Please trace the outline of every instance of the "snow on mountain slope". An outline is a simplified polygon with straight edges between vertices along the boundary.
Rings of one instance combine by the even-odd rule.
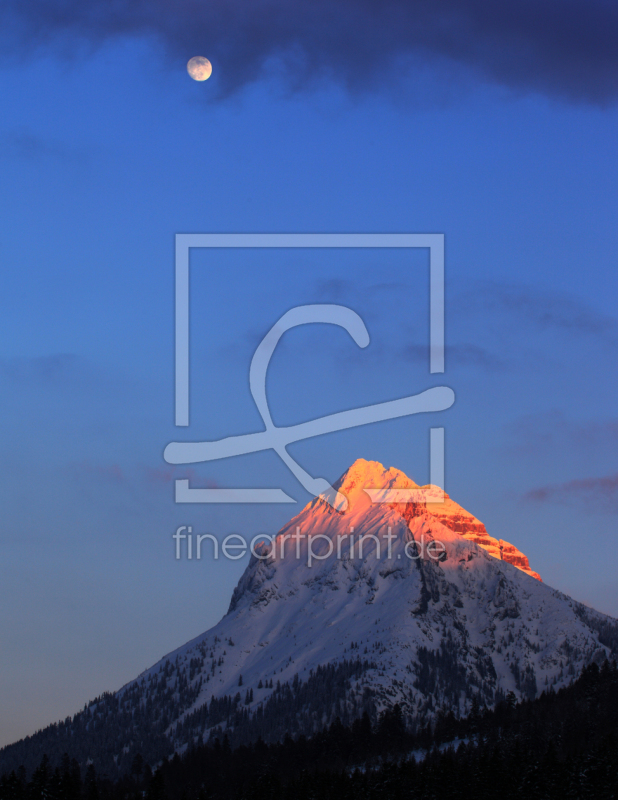
[[[334,709],[324,708],[297,729],[318,728],[336,713],[352,719],[368,708],[374,712],[398,702],[409,719],[422,719],[440,709],[464,713],[474,702],[491,703],[511,690],[518,696],[534,696],[547,687],[567,684],[587,662],[604,660],[611,650],[599,638],[603,625],[616,632],[615,621],[587,608],[543,584],[529,567],[526,557],[506,542],[500,559],[499,541],[489,537],[482,523],[448,498],[445,503],[373,504],[364,488],[416,488],[416,484],[399,471],[359,459],[334,486],[349,498],[348,511],[338,512],[320,498],[314,499],[280,531],[273,543],[265,541],[239,581],[226,616],[215,627],[166,657],[118,694],[120,702],[130,703],[131,692],[146,697],[152,684],[185,701],[169,719],[168,734],[178,747],[217,724],[229,730],[274,706],[278,683],[298,686],[313,679],[321,666],[358,663]]]
[[[360,459],[334,484],[350,501],[345,512],[335,510],[320,497],[313,500],[273,538],[258,547],[234,591],[228,613],[216,626],[167,656],[115,694],[104,693],[77,714],[0,750],[0,773],[25,765],[31,773],[45,752],[55,763],[68,751],[84,765],[92,760],[110,777],[128,772],[136,753],[153,765],[202,737],[228,735],[233,745],[258,739],[281,740],[285,734],[309,734],[340,717],[345,724],[367,712],[373,717],[398,702],[410,726],[424,725],[439,712],[467,713],[476,703],[491,705],[511,691],[518,697],[531,697],[550,687],[568,684],[589,662],[618,657],[618,622],[581,604],[542,583],[517,548],[489,536],[482,523],[447,497],[444,503],[427,502],[440,490],[430,487],[419,495],[417,485],[401,472]],[[373,503],[367,491],[383,499],[385,490],[412,490],[413,503]]]

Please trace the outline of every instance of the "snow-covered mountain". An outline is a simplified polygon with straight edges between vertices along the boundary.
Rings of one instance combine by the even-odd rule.
[[[104,695],[62,729],[60,739],[80,733],[86,743],[97,729],[116,742],[113,762],[120,768],[138,750],[152,758],[184,747],[197,738],[225,732],[235,742],[315,731],[339,715],[346,722],[368,711],[374,715],[398,702],[410,724],[423,724],[439,711],[464,714],[475,704],[491,704],[511,691],[518,697],[533,697],[545,689],[567,684],[591,661],[601,662],[618,651],[618,623],[545,585],[530,568],[527,557],[508,542],[490,537],[482,523],[446,496],[443,503],[433,502],[440,491],[430,487],[412,503],[373,503],[366,489],[380,490],[419,489],[403,472],[360,459],[354,463],[334,486],[349,499],[346,512],[337,511],[321,498],[314,499],[270,541],[260,544],[234,591],[228,613],[215,627],[173,652],[114,695]]]
[[[534,696],[545,688],[567,684],[587,662],[604,660],[610,651],[599,639],[599,626],[609,620],[543,584],[523,553],[507,542],[490,537],[481,522],[446,496],[443,503],[431,502],[440,492],[428,486],[424,501],[402,504],[373,504],[365,489],[419,489],[403,472],[361,459],[355,462],[334,486],[348,498],[348,510],[339,513],[321,498],[314,499],[280,531],[273,543],[266,542],[250,563],[233,593],[228,614],[212,629],[168,656],[124,690],[126,694],[171,669],[166,686],[179,686],[180,675],[200,689],[190,707],[180,714],[177,745],[223,721],[220,712],[204,713],[205,703],[216,707],[218,698],[238,696],[244,718],[250,717],[276,697],[276,685],[308,682],[320,667],[355,662],[359,673],[337,700],[335,712],[351,718],[369,706],[377,711],[398,702],[410,718],[421,718],[440,708],[463,714],[474,702],[489,703],[512,690],[518,696]],[[332,711],[326,708],[312,720],[318,728]]]

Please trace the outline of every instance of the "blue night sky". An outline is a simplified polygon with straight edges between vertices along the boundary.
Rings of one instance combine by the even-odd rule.
[[[296,443],[289,451],[309,473],[334,481],[358,456],[400,468],[422,485],[428,481],[428,429],[439,424],[446,430],[446,491],[485,523],[491,535],[514,542],[547,583],[606,613],[618,616],[616,357],[618,353],[617,179],[618,11],[603,0],[535,3],[449,0],[438,10],[423,0],[242,4],[238,0],[125,3],[9,0],[0,12],[0,177],[1,349],[0,358],[2,534],[0,538],[1,745],[74,712],[104,690],[115,690],[167,652],[219,621],[246,562],[175,561],[172,533],[184,523],[205,534],[274,532],[310,499],[272,451],[186,469],[165,464],[162,449],[173,439],[216,439],[262,429],[248,386],[249,362],[260,339],[286,310],[307,303],[341,303],[361,314],[372,340],[363,351],[341,329],[320,325],[287,333],[270,364],[268,394],[274,421],[284,426],[446,384],[457,398],[449,411],[395,420]],[[428,371],[428,252],[201,251],[192,255],[192,425],[180,433],[174,426],[174,235],[181,232],[440,232],[446,236],[446,372],[438,376]],[[275,506],[183,506],[174,504],[173,478],[190,476],[194,485],[281,487],[300,504]],[[212,59],[213,76],[202,84],[189,79],[185,62],[199,53]]]

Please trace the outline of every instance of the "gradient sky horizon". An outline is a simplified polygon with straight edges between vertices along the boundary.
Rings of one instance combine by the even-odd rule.
[[[421,0],[383,2],[376,20],[374,3],[300,4],[287,16],[277,0],[239,22],[236,1],[213,5],[124,2],[109,10],[101,1],[10,3],[0,11],[3,115],[0,127],[2,304],[0,370],[2,463],[0,746],[71,714],[105,690],[116,690],[166,653],[209,628],[225,613],[234,587],[247,562],[175,561],[172,535],[179,524],[214,534],[274,532],[310,499],[273,453],[260,453],[184,470],[166,465],[162,449],[175,438],[215,439],[262,429],[248,386],[249,361],[262,336],[287,309],[303,303],[341,303],[361,314],[372,340],[362,351],[341,331],[322,325],[287,333],[269,367],[268,394],[275,423],[285,425],[443,385],[453,387],[457,402],[446,412],[386,422],[297,443],[289,451],[309,473],[334,481],[359,456],[399,468],[420,484],[428,482],[428,428],[446,427],[446,492],[485,523],[490,534],[519,546],[546,583],[610,615],[618,616],[616,355],[618,351],[616,126],[618,122],[618,14],[606,1],[543,4],[449,0],[440,13]],[[192,423],[185,437],[174,426],[174,237],[177,232],[440,232],[446,240],[446,372],[429,375],[427,252],[221,252],[192,255]],[[298,500],[297,506],[175,506],[172,479],[189,475],[198,485],[279,487]],[[203,84],[190,80],[185,63],[196,54],[211,58],[214,75]]]

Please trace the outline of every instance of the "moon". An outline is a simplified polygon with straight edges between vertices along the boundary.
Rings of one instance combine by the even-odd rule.
[[[211,63],[207,58],[200,56],[195,56],[190,59],[187,64],[187,70],[189,75],[196,81],[205,81],[212,75],[212,67]]]

